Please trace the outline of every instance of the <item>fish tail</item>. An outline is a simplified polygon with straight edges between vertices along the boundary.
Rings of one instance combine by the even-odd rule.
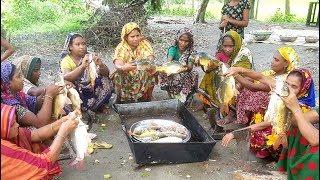
[[[76,169],[80,171],[83,171],[85,168],[84,160],[82,160],[84,159],[80,160],[76,158],[76,159],[72,161],[69,165],[69,167],[75,168]]]

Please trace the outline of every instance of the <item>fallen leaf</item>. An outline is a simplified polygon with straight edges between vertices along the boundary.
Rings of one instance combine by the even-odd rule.
[[[111,177],[111,175],[109,174],[105,174],[104,177],[104,179],[110,179]]]

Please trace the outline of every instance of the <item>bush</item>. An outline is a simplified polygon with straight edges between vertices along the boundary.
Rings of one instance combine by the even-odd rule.
[[[47,1],[39,0],[7,0],[5,6],[6,4],[5,12],[3,12],[2,21],[5,30],[10,34],[17,34],[30,31],[37,32],[43,32],[55,30],[59,31],[59,27],[63,31],[70,27],[80,27],[80,23],[83,19],[88,18],[88,13],[85,8],[85,4],[80,0],[70,0],[66,1],[58,0],[45,0]],[[69,26],[66,20],[71,20]]]
[[[303,22],[305,21],[302,17],[302,19],[297,18],[296,15],[292,14],[288,14],[286,15],[283,13],[282,13],[280,9],[277,9],[274,15],[269,18],[268,22],[284,23],[299,22]]]

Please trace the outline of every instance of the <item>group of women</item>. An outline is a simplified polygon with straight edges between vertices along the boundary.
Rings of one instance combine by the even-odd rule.
[[[168,62],[180,62],[186,71],[168,76],[157,72],[152,68],[143,70],[137,69],[137,62],[142,60],[155,61],[155,55],[149,41],[144,38],[140,28],[136,23],[132,22],[124,26],[121,33],[121,41],[115,50],[113,61],[116,70],[112,73],[97,54],[88,52],[85,39],[82,35],[75,33],[68,34],[61,57],[60,66],[61,72],[68,87],[74,87],[78,92],[82,101],[81,107],[82,111],[91,110],[97,112],[106,112],[109,100],[114,92],[117,96],[117,103],[125,103],[151,101],[154,87],[159,83],[162,90],[167,91],[170,98],[176,98],[183,102],[187,103],[197,91],[198,87],[208,94],[211,101],[219,105],[221,112],[227,114],[227,118],[220,121],[221,125],[228,123],[238,123],[249,127],[251,131],[250,140],[250,149],[260,158],[272,157],[279,161],[277,165],[280,171],[287,171],[289,179],[315,179],[319,178],[318,168],[319,164],[319,131],[311,124],[318,121],[318,113],[313,109],[315,105],[315,93],[312,76],[308,70],[299,68],[300,58],[294,49],[290,47],[282,47],[274,52],[270,70],[259,73],[253,71],[253,62],[251,52],[245,45],[243,41],[243,29],[231,30],[227,29],[221,36],[216,53],[215,58],[224,63],[230,68],[226,76],[235,76],[238,94],[231,104],[219,104],[216,95],[216,88],[215,79],[218,75],[214,69],[206,73],[198,85],[199,76],[195,68],[191,57],[194,52],[194,43],[192,31],[186,28],[179,30],[173,44],[167,50],[167,56]],[[61,168],[57,163],[65,139],[78,123],[72,115],[67,115],[59,119],[52,119],[52,113],[53,99],[60,93],[63,87],[57,85],[39,86],[38,82],[40,75],[41,62],[39,58],[25,55],[16,59],[12,62],[6,61],[1,62],[1,177],[8,179],[27,179],[31,178],[42,179],[50,179],[61,172]],[[274,148],[275,142],[272,142],[272,123],[263,121],[263,117],[269,102],[269,93],[275,86],[275,80],[285,81],[290,91],[289,97],[281,97],[293,115],[289,120],[291,125],[281,140],[281,145]],[[88,78],[88,67],[92,60],[97,67],[99,76],[92,84]],[[238,22],[237,17],[231,18],[223,18],[220,26],[225,30],[228,24],[235,21],[245,26],[244,13]],[[225,147],[235,137],[232,132],[223,137],[222,143]],[[247,12],[249,5],[245,3],[238,7]],[[230,12],[230,7],[225,7],[225,13]]]

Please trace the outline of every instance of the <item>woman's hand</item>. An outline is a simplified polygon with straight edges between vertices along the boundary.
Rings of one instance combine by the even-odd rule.
[[[221,142],[222,146],[227,147],[225,146],[229,146],[228,145],[233,138],[234,140],[234,134],[230,133],[227,134],[223,137]]]
[[[96,65],[98,66],[102,66],[103,64],[102,60],[100,56],[94,53],[93,55],[93,59]]]
[[[65,80],[66,87],[67,89],[74,88],[75,88],[75,86],[72,82],[68,81]]]
[[[298,100],[295,94],[294,94],[292,89],[290,89],[292,88],[288,86],[289,90],[289,95],[286,97],[281,97],[281,98],[285,104],[287,108],[291,110],[293,112],[299,109],[300,109],[299,101]]]
[[[63,136],[66,136],[72,131],[76,128],[79,122],[80,121],[76,120],[76,116],[72,116],[68,115],[69,116],[65,116],[64,121],[61,125],[58,133],[62,133]]]
[[[48,86],[45,91],[46,93],[46,95],[53,97],[57,96],[63,89],[63,86],[59,86],[54,84],[52,84]]]
[[[136,69],[136,64],[134,63],[125,63],[122,67],[121,69],[124,71],[130,71]]]
[[[223,75],[227,77],[229,76],[233,76],[241,72],[242,72],[243,69],[239,67],[230,67],[226,73]]]
[[[89,58],[89,54],[86,54],[82,60],[81,66],[84,70],[85,69],[89,66],[90,61]]]

